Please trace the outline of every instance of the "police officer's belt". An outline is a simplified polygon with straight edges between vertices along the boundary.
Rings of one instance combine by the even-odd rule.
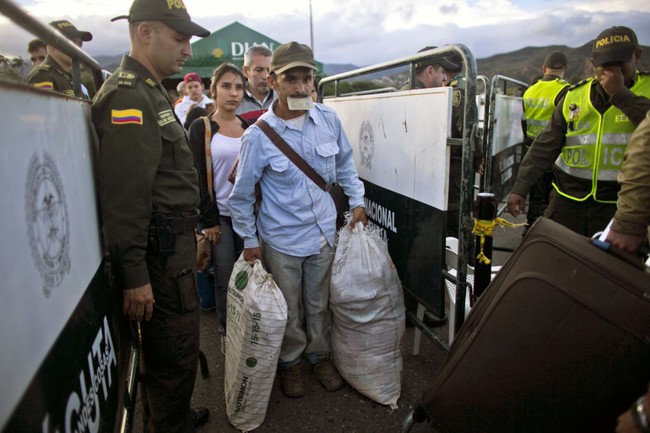
[[[196,228],[199,221],[199,215],[190,215],[188,216],[166,216],[166,222],[168,226],[172,233],[177,234],[181,234],[194,231]]]

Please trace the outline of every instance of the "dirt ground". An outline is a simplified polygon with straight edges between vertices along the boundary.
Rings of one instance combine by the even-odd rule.
[[[436,374],[444,360],[445,353],[426,337],[422,338],[419,355],[412,355],[414,327],[407,326],[402,345],[404,372],[401,396],[396,410],[375,402],[359,393],[347,384],[340,390],[330,393],[323,388],[312,375],[307,364],[303,362],[304,376],[308,392],[306,396],[296,399],[285,397],[280,390],[278,377],[276,377],[270,397],[266,417],[261,426],[253,431],[257,433],[396,433],[402,432],[405,420]],[[220,350],[216,312],[212,311],[201,311],[201,348],[208,358],[210,377],[206,379],[198,376],[192,402],[193,407],[204,406],[210,409],[210,418],[207,424],[197,429],[197,433],[235,433],[239,431],[230,424],[226,416],[223,385],[224,381],[224,357]],[[513,229],[496,229],[494,240],[494,246],[514,249],[519,243],[523,228]],[[503,265],[511,253],[495,251],[493,258],[495,265]],[[432,432],[426,423],[412,425],[410,433]],[[436,334],[446,342],[449,329],[446,325],[435,329]],[[142,433],[141,415],[136,413],[133,432]],[[522,218],[514,219],[507,214],[506,219],[520,223]]]

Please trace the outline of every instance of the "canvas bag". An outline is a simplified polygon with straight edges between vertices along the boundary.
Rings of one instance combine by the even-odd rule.
[[[248,431],[255,429],[264,421],[276,371],[287,319],[287,307],[284,297],[270,274],[266,272],[258,259],[253,265],[244,260],[243,253],[234,265],[229,283],[227,298],[227,325],[224,386],[226,407],[226,413],[231,424],[238,429]]]
[[[388,252],[386,241],[382,239],[377,229],[358,223],[353,230],[341,229],[333,263],[330,284],[330,305],[333,313],[331,337],[332,355],[337,368],[344,379],[359,392],[377,402],[397,409],[397,401],[401,393],[403,362],[401,352],[401,342],[405,327],[405,312],[402,288],[397,272]],[[348,214],[348,225],[351,218]]]

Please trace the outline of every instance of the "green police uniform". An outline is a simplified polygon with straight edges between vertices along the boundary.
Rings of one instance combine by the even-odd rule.
[[[565,143],[555,165],[561,174],[591,182],[591,187],[582,191],[565,191],[559,181],[552,184],[558,193],[572,200],[582,201],[592,196],[596,202],[616,203],[616,194],[608,193],[613,190],[606,183],[614,184],[621,168],[626,147],[636,126],[617,106],[610,106],[600,112],[591,105],[589,95],[589,82],[596,79],[590,78],[583,86],[579,86],[567,94],[562,105],[562,113],[568,126]],[[637,77],[630,90],[634,93],[650,99],[650,76],[641,75]],[[601,187],[606,189],[601,193]]]
[[[564,99],[569,98],[574,99],[577,93],[581,93],[580,100],[584,100],[595,117],[601,117],[610,109],[620,110],[619,120],[638,126],[650,108],[650,94],[644,90],[639,93],[639,89],[646,89],[642,82],[650,78],[637,71],[627,90],[622,91],[610,98],[596,79],[589,79],[575,85],[570,89],[554,111],[549,123],[537,137],[521,163],[517,179],[511,191],[525,197],[533,183],[540,177],[547,168],[553,166],[555,190],[551,195],[551,202],[544,215],[583,235],[591,235],[605,228],[617,210],[615,204],[605,202],[615,200],[619,187],[614,177],[612,181],[601,180],[573,175],[556,164],[558,158],[564,151],[566,155],[567,136],[571,134],[569,115],[563,112]],[[608,125],[604,125],[600,131],[595,131],[596,135],[608,134]],[[592,191],[597,191],[598,201],[594,199]],[[575,122],[571,127],[575,129],[579,126]],[[581,111],[586,114],[587,109],[581,107]],[[574,201],[573,197],[583,199]]]
[[[555,75],[547,74],[527,89],[523,96],[523,105],[525,118],[524,123],[524,143],[526,152],[530,147],[535,138],[549,122],[557,104],[564,96],[570,87],[569,83]],[[552,190],[552,182],[553,176],[551,171],[547,170],[529,190],[529,200],[527,218],[528,227],[538,218],[542,216],[548,206],[550,194]]]
[[[459,222],[460,196],[462,167],[462,147],[458,146],[452,146],[450,154],[450,169],[449,178],[450,180],[448,198],[448,211],[447,236],[458,237]],[[449,82],[448,87],[452,87],[452,114],[451,137],[463,139],[463,132],[465,108],[465,90],[466,84],[464,76],[459,72]],[[473,150],[473,167],[477,171],[483,160],[483,153],[480,146],[476,146]],[[473,144],[479,144],[480,140],[476,136]]]
[[[27,78],[28,83],[32,84],[36,87],[48,90],[52,90],[71,97],[75,97],[72,76],[64,70],[59,63],[55,61],[49,54],[44,61],[30,72]]]
[[[185,132],[175,116],[168,95],[162,86],[144,66],[130,56],[124,56],[120,66],[107,80],[97,94],[92,107],[92,117],[100,142],[100,194],[103,222],[118,281],[125,290],[151,284],[155,301],[152,319],[141,323],[146,374],[145,381],[154,429],[161,432],[193,432],[189,405],[195,380],[199,353],[199,301],[195,285],[196,263],[194,229],[198,218],[194,212],[199,204],[198,176]],[[166,226],[168,230],[161,234],[159,230]]]
[[[526,128],[524,132],[529,139],[527,146],[531,144],[534,139],[548,123],[558,102],[566,92],[570,86],[568,82],[554,75],[548,74],[527,89],[523,96],[523,104],[526,122]]]

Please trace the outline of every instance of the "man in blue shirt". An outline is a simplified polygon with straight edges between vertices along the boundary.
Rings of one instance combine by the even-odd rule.
[[[243,137],[236,182],[229,199],[234,229],[244,240],[244,258],[248,261],[262,259],[285,297],[288,307],[288,319],[280,354],[281,389],[288,397],[301,397],[306,393],[299,364],[303,355],[314,368],[314,375],[327,390],[334,391],[344,386],[341,377],[328,359],[330,350],[329,331],[331,315],[328,308],[330,271],[335,233],[336,210],[329,193],[321,189],[278,149],[258,126],[247,128]],[[365,191],[354,164],[351,147],[336,113],[326,106],[312,103],[311,95],[316,67],[311,49],[307,45],[291,42],[277,48],[271,60],[269,83],[278,96],[267,113],[261,116],[328,184],[336,182],[345,190],[353,216],[350,227],[358,222],[367,223],[363,199]],[[256,182],[260,185],[262,198],[257,219],[254,213]]]

